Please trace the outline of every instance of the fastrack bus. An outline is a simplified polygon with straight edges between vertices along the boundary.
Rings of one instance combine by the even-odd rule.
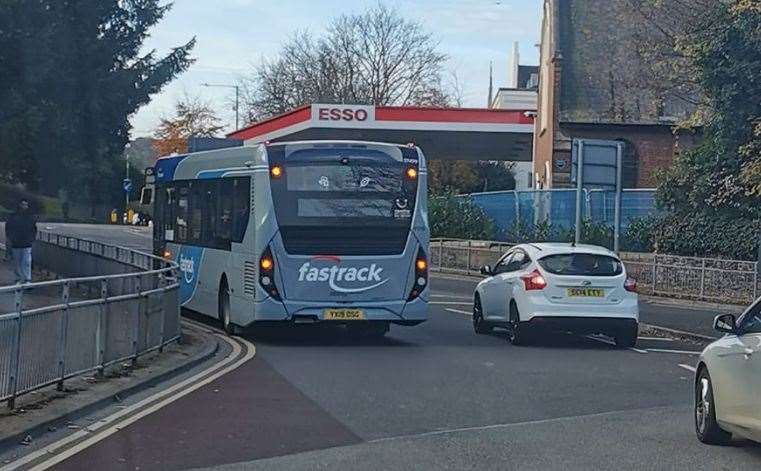
[[[154,207],[154,252],[177,262],[181,273],[180,300],[184,307],[219,319],[229,334],[261,322],[279,321],[284,323],[329,321],[346,325],[356,334],[383,336],[392,324],[413,326],[427,319],[429,229],[427,215],[426,165],[422,152],[416,146],[354,141],[300,141],[223,149],[161,158],[150,172],[155,186],[146,192]]]

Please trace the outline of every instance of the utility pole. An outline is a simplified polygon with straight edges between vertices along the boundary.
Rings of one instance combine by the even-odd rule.
[[[235,90],[235,105],[234,109],[235,113],[235,128],[236,130],[240,128],[239,119],[239,112],[240,90],[240,85],[224,84],[218,84],[202,83],[201,85],[205,87],[214,88],[226,88]]]
[[[128,143],[125,146],[124,154],[125,158],[125,182],[130,180],[129,179],[130,168],[129,163],[129,150],[132,144]],[[129,191],[125,189],[125,209],[124,213],[126,219],[129,209]],[[127,221],[128,224],[131,221]]]
[[[491,108],[492,107],[493,95],[493,63],[494,62],[490,61],[489,75],[489,79],[488,98],[487,108]]]

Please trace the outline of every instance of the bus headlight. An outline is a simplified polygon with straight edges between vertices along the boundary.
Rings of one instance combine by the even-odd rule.
[[[261,287],[269,296],[278,301],[282,300],[278,290],[273,281],[275,279],[274,275],[275,265],[270,248],[268,246],[260,257],[259,266],[259,282]]]
[[[425,288],[427,284],[428,272],[427,258],[422,248],[419,248],[417,256],[414,263],[415,273],[415,282],[409,294],[407,301],[411,301],[417,298]]]

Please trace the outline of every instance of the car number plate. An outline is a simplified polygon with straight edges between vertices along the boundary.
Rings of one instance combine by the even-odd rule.
[[[324,309],[324,320],[360,320],[364,319],[364,312],[359,309]]]
[[[599,298],[604,297],[604,290],[597,288],[567,288],[567,297],[595,297]]]

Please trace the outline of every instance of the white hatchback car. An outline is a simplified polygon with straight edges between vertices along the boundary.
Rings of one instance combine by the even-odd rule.
[[[624,265],[615,254],[603,247],[562,243],[534,243],[517,245],[505,253],[493,267],[485,266],[480,271],[488,277],[477,285],[474,296],[473,325],[476,333],[487,333],[497,326],[507,327],[510,341],[516,345],[527,344],[538,330],[561,330],[585,334],[598,333],[612,336],[619,347],[633,347],[638,337],[639,315],[636,282],[627,276]]]
[[[710,444],[728,444],[733,433],[749,439],[761,442],[761,297],[737,319],[731,314],[719,315],[714,321],[714,327],[727,335],[706,347],[701,355],[696,369],[695,392],[695,424],[697,436],[700,441]]]

